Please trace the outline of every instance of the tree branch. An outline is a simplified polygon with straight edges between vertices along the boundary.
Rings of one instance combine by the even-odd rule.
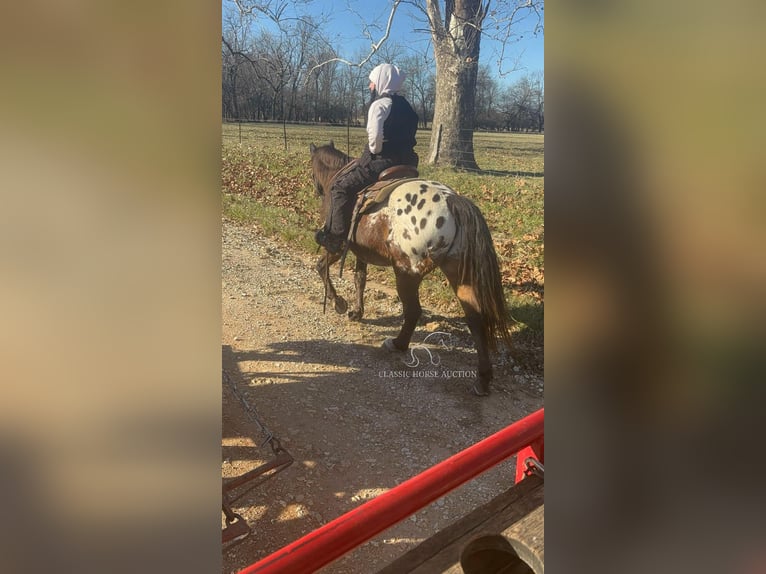
[[[268,0],[264,2],[255,2],[249,5],[246,0],[229,0],[235,4],[241,17],[248,16],[255,18],[258,12],[273,22],[281,30],[283,30],[283,23],[289,21],[297,21],[311,24],[311,22],[301,17],[284,17],[284,13],[288,6],[292,4],[308,4],[312,0],[294,0],[290,2],[286,0]]]
[[[263,3],[257,2],[246,7],[242,0],[232,0],[239,11],[241,16],[247,16],[245,15],[255,16],[256,11],[257,12],[262,14],[274,22],[279,24],[282,15],[286,7],[286,4],[278,4],[276,9],[272,9],[272,2],[268,1]]]
[[[337,57],[328,59],[314,66],[309,70],[307,75],[309,76],[317,69],[334,62],[344,63],[349,66],[360,68],[367,64],[375,53],[379,50],[389,37],[395,14],[402,0],[394,0],[393,5],[389,14],[385,31],[383,37],[377,42],[372,42],[369,53],[358,63],[351,62],[345,59]],[[368,38],[370,37],[368,33]]]
[[[448,37],[448,33],[443,21],[439,5],[437,0],[426,0],[426,14],[428,18],[435,46],[443,38]]]
[[[247,60],[251,63],[254,67],[256,63],[251,57],[240,50],[234,50],[225,37],[222,36],[222,42],[228,49],[232,55],[242,57]]]
[[[497,9],[486,11],[487,21],[482,30],[482,36],[496,41],[499,45],[499,51],[497,62],[499,73],[501,77],[520,69],[519,63],[523,55],[523,51],[515,56],[511,71],[502,72],[502,64],[508,57],[506,53],[509,49],[515,37],[517,41],[524,37],[518,31],[518,24],[533,13],[537,18],[532,33],[536,35],[544,30],[542,23],[543,17],[542,12],[544,8],[544,0],[524,0],[512,3],[510,12],[504,11],[500,17]],[[487,2],[487,9],[490,3]]]

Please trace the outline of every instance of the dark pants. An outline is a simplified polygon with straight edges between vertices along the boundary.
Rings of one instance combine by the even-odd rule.
[[[417,166],[418,162],[417,154],[406,158],[398,158],[384,157],[380,155],[372,155],[366,148],[365,151],[351,170],[336,180],[330,191],[331,203],[331,211],[326,227],[331,234],[341,236],[345,239],[349,232],[350,222],[354,206],[359,193],[366,187],[377,181],[379,174],[386,169],[394,165],[405,164]]]

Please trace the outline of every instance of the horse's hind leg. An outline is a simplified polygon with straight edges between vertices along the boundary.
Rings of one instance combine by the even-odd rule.
[[[419,300],[419,287],[423,277],[416,275],[411,275],[403,272],[395,271],[397,292],[402,303],[404,319],[399,335],[394,339],[386,339],[383,344],[386,349],[390,350],[407,351],[411,338],[421,314],[422,310]]]
[[[457,263],[447,262],[442,268],[463,309],[466,321],[475,343],[478,357],[478,376],[471,391],[480,396],[490,395],[490,385],[493,375],[492,365],[489,356],[488,344],[484,322],[479,304],[473,286],[460,281]]]
[[[360,322],[364,314],[364,293],[366,285],[367,267],[367,263],[363,262],[357,257],[355,266],[354,279],[356,294],[356,300],[355,307],[349,313],[349,319]]]
[[[326,296],[333,302],[336,313],[342,314],[347,311],[348,306],[345,300],[342,296],[338,295],[330,278],[329,271],[330,266],[335,262],[340,259],[340,254],[331,254],[323,249],[323,252],[316,264],[316,269],[322,279],[324,285]]]

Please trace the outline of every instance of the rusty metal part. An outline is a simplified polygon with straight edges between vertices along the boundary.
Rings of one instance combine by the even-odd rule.
[[[225,551],[246,538],[252,533],[249,526],[243,517],[232,510],[230,504],[270,478],[275,474],[288,467],[294,460],[291,454],[281,447],[277,439],[273,438],[271,442],[275,455],[273,459],[248,472],[224,482],[222,494],[223,500],[222,509],[226,519],[226,526],[222,531],[222,543]],[[247,484],[249,486],[233,497],[229,497],[230,492]]]
[[[274,457],[265,463],[239,476],[223,481],[222,492],[223,503],[222,508],[226,521],[226,527],[222,529],[222,543],[225,550],[247,538],[251,531],[249,526],[244,518],[232,510],[231,503],[240,498],[250,491],[290,465],[294,460],[291,454],[281,446],[280,442],[273,434],[260,420],[255,410],[238,390],[235,381],[227,372],[223,370],[223,376],[228,382],[231,390],[241,403],[248,416],[258,427],[264,439],[260,446],[270,445]],[[235,496],[231,496],[231,492],[246,485]]]
[[[277,473],[288,467],[294,460],[291,454],[281,447],[277,447],[275,454],[275,458],[241,475],[228,480],[223,483],[223,494],[226,495],[233,490],[248,483],[257,479],[261,479],[252,484],[246,489],[230,500],[235,501],[254,488]]]
[[[243,540],[250,535],[251,530],[245,519],[241,515],[234,513],[228,505],[224,503],[223,508],[224,513],[226,516],[226,526],[222,531],[222,543],[226,549]]]

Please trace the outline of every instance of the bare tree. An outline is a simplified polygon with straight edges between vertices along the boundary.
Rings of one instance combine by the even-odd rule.
[[[242,19],[231,16],[225,19],[222,55],[222,105],[224,117],[233,118],[240,118],[240,99],[243,89],[244,82],[242,81],[243,75],[241,68],[245,60],[240,54],[247,42],[248,30],[243,24]]]
[[[346,117],[355,124],[364,122],[363,114],[365,103],[365,96],[367,92],[368,81],[365,71],[359,68],[350,66],[345,66],[340,68],[337,83],[338,89],[336,90],[338,99],[345,110]]]
[[[532,74],[530,80],[532,90],[532,114],[535,120],[537,131],[542,134],[544,127],[544,75],[542,71],[537,71]]]
[[[542,0],[517,0],[505,3],[501,9],[491,9],[492,0],[446,0],[442,3],[437,0],[424,0],[435,53],[437,73],[436,98],[429,163],[445,165],[468,169],[478,169],[474,154],[473,141],[476,89],[481,41],[482,35],[486,30],[505,45],[513,40],[518,22],[531,11],[541,17]]]
[[[433,115],[435,96],[435,75],[433,71],[433,58],[429,50],[422,53],[415,53],[402,59],[401,66],[407,75],[407,83],[411,102],[418,114],[423,127],[426,128]]]
[[[414,8],[424,23],[424,28],[413,31],[427,33],[431,39],[436,67],[435,98],[433,105],[433,127],[428,163],[478,170],[473,147],[473,135],[477,114],[476,97],[481,39],[486,36],[498,41],[501,46],[498,63],[511,52],[508,48],[519,35],[517,29],[520,22],[531,14],[536,34],[542,30],[543,0],[508,0],[495,7],[492,0],[390,0],[390,8],[385,26],[362,25],[360,34],[370,40],[370,48],[365,55],[353,62],[342,58],[336,50],[327,44],[324,50],[314,50],[303,78],[307,88],[312,84],[314,98],[337,96],[332,87],[344,94],[342,101],[349,102],[348,91],[355,89],[334,67],[341,63],[362,70],[382,60],[394,62],[403,54],[388,40],[398,8],[404,4]],[[295,6],[312,0],[289,2],[285,0],[229,0],[234,2],[241,15],[266,18],[284,30],[288,20],[303,18],[288,15],[297,13]],[[410,78],[417,81],[409,86],[425,117],[430,115],[428,82],[417,77],[418,66],[410,69]],[[493,91],[481,101],[487,116],[492,115],[497,99]],[[320,116],[319,107],[328,116],[334,115],[332,102],[320,103],[315,99],[315,117]],[[537,125],[542,130],[542,110],[540,106]],[[326,67],[332,69],[324,74],[320,71]]]
[[[471,169],[479,169],[475,159],[473,146],[474,108],[482,23],[486,15],[485,6],[480,0],[445,0],[443,9],[437,0],[426,0],[426,6],[434,49],[436,65],[436,98],[431,143],[428,163]]]
[[[239,11],[227,20],[251,21],[255,13],[263,19],[264,10],[269,10],[267,15],[271,30],[262,29],[254,39],[247,43],[236,41],[240,37],[227,30],[222,37],[224,49],[224,92],[230,90],[232,71],[226,68],[228,60],[234,58],[236,62],[249,64],[246,68],[257,87],[257,98],[249,98],[249,103],[258,104],[259,109],[264,108],[263,117],[267,119],[297,119],[300,114],[306,120],[310,114],[305,103],[306,92],[305,87],[310,79],[307,66],[317,60],[316,54],[326,54],[326,42],[320,34],[321,22],[312,17],[288,18],[280,19],[288,3],[270,3],[252,4],[246,13],[242,0],[237,0],[236,5]],[[315,96],[314,116],[316,116],[318,103]],[[241,105],[238,110],[240,117],[243,111]],[[240,81],[239,90],[243,87]],[[246,33],[249,27],[244,27]]]
[[[501,122],[500,114],[497,110],[497,103],[499,96],[499,86],[497,81],[492,75],[489,67],[485,65],[481,65],[478,70],[476,92],[475,117],[475,124],[476,128],[496,129],[500,126]]]
[[[542,132],[544,125],[544,89],[542,72],[537,72],[531,75],[524,76],[506,89],[501,98],[500,109],[505,121],[506,128],[512,131],[535,131]]]
[[[287,120],[294,120],[299,119],[304,106],[299,97],[307,76],[307,66],[312,53],[321,43],[321,39],[317,31],[319,26],[310,18],[295,23],[292,31],[288,34],[289,56],[291,64],[291,69],[288,99]]]
[[[245,18],[250,17],[264,17],[279,26],[284,22],[292,20],[301,20],[303,17],[293,18],[286,16],[286,11],[289,7],[297,5],[306,5],[311,3],[311,0],[229,0],[237,9],[241,17]]]

